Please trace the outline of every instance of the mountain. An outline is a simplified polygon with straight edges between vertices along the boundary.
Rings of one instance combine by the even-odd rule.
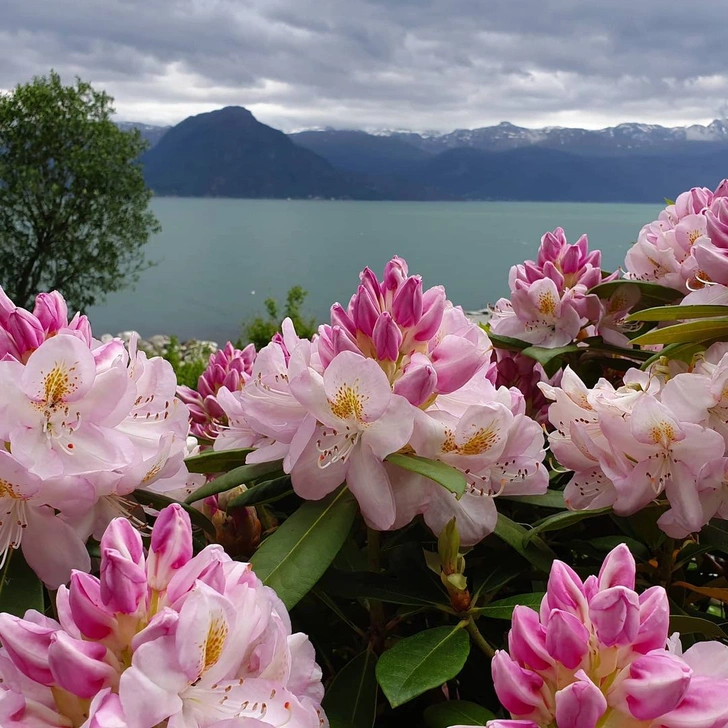
[[[393,136],[376,136],[362,131],[348,130],[327,130],[322,132],[316,131],[305,131],[288,135],[293,142],[318,154],[326,159],[334,166],[369,174],[398,174],[410,168],[413,164],[424,160],[432,155],[429,151]]]
[[[171,127],[167,126],[157,126],[134,122],[116,122],[117,127],[124,131],[135,129],[139,130],[143,138],[149,142],[150,148],[156,145],[163,136]]]
[[[367,200],[486,200],[658,202],[692,186],[714,186],[728,174],[728,122],[672,129],[655,125],[625,124],[598,131],[557,128],[531,130],[509,124],[437,135],[408,132],[375,133],[350,130],[307,131],[289,135],[259,122],[243,107],[229,107],[189,118],[169,129],[136,125],[145,134],[159,133],[157,144],[142,156],[147,183],[159,195],[265,198],[325,198]]]
[[[298,146],[282,132],[258,122],[249,111],[241,107],[227,107],[219,110],[190,117],[166,132],[157,145],[141,156],[147,184],[159,195],[264,198],[335,198],[378,199],[385,195],[365,178],[355,178],[352,174],[335,168],[328,162],[308,149]]]

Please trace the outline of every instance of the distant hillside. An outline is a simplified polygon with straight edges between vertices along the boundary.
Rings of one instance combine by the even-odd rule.
[[[155,146],[158,142],[171,127],[167,126],[157,126],[134,122],[117,122],[117,126],[124,131],[134,129],[139,130],[143,138],[149,143],[150,147]]]
[[[634,202],[659,202],[695,185],[713,186],[728,173],[728,125],[717,121],[707,127],[674,129],[630,123],[597,132],[575,129],[528,130],[508,124],[436,136],[401,132],[373,134],[357,131],[311,131],[288,135],[259,122],[242,107],[229,107],[189,118],[169,130],[137,124],[143,134],[157,134],[157,144],[142,156],[147,183],[160,195],[266,198],[323,198],[373,200],[514,200]]]

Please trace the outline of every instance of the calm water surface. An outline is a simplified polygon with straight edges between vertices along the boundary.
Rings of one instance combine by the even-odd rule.
[[[144,337],[157,333],[176,333],[182,340],[194,337],[222,341],[239,336],[242,323],[263,310],[263,300],[270,295],[283,300],[289,287],[298,283],[308,291],[306,309],[322,322],[332,301],[346,303],[356,288],[359,271],[367,264],[380,274],[385,263],[395,253],[407,259],[411,273],[421,273],[426,285],[444,284],[451,300],[467,309],[478,309],[506,294],[509,266],[535,256],[542,233],[562,225],[570,241],[587,232],[592,246],[603,250],[603,266],[610,269],[622,264],[624,254],[643,224],[655,218],[660,206],[626,204],[479,202],[465,203],[302,201],[158,198],[151,204],[164,230],[147,245],[147,256],[159,264],[143,273],[135,290],[111,294],[105,303],[88,310],[95,333],[137,329]]]

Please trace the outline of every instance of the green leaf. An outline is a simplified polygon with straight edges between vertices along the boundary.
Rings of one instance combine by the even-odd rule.
[[[205,473],[205,474],[226,472],[245,464],[246,456],[254,451],[251,449],[236,449],[232,450],[216,451],[210,450],[206,451],[201,454],[187,458],[185,464],[189,472],[194,473]]]
[[[376,677],[392,708],[396,708],[430,689],[435,688],[453,678],[461,671],[469,654],[470,644],[468,634],[463,630],[464,622],[454,626],[445,626],[427,630],[401,640],[381,655],[376,668]]]
[[[599,284],[588,291],[597,295],[601,298],[606,299],[610,298],[621,286],[627,285],[639,288],[641,296],[640,299],[640,304],[658,306],[656,305],[670,304],[683,298],[684,294],[680,291],[653,283],[641,281],[623,280],[617,280]]]
[[[529,346],[521,351],[522,354],[531,358],[539,362],[544,368],[549,376],[552,376],[560,366],[560,360],[567,355],[573,353],[587,351],[586,347],[580,347],[574,344],[571,344],[566,346],[553,348],[548,348],[537,346]]]
[[[522,574],[522,562],[520,558],[507,552],[498,557],[495,563],[491,555],[485,558],[482,565],[478,564],[472,567],[473,601],[477,600],[482,593],[496,592],[513,579]]]
[[[516,338],[493,334],[488,325],[482,326],[481,326],[487,333],[493,345],[498,348],[514,351],[520,351],[531,346],[530,343]]]
[[[611,512],[611,507],[606,507],[601,509],[577,511],[571,511],[554,514],[537,522],[530,530],[527,530],[525,537],[525,543],[529,542],[540,533],[561,530],[581,521],[592,518]]]
[[[681,615],[670,615],[670,634],[677,631],[681,634],[701,634],[708,637],[723,639],[727,636],[723,629],[716,624],[708,620],[697,617]]]
[[[626,321],[667,321],[686,320],[703,318],[722,317],[728,316],[728,306],[722,305],[678,305],[676,306],[665,306],[646,309],[633,313],[627,317]]]
[[[203,485],[186,498],[185,502],[189,504],[232,489],[240,485],[249,483],[259,478],[276,473],[282,473],[282,460],[246,465],[238,467]]]
[[[252,486],[242,493],[231,500],[227,506],[228,510],[238,507],[260,505],[271,503],[280,500],[293,492],[291,484],[291,480],[290,476],[284,476],[273,480],[261,482]]]
[[[728,521],[720,519],[714,518],[700,531],[701,541],[712,545],[723,553],[728,554]]]
[[[462,472],[440,461],[433,460],[415,455],[405,455],[398,453],[388,455],[386,460],[391,463],[406,470],[420,474],[438,483],[459,497],[464,493],[467,485],[466,477]]]
[[[446,593],[440,589],[431,581],[424,581],[420,584],[414,584],[382,574],[370,572],[341,572],[337,570],[329,570],[318,583],[321,589],[332,595],[350,599],[370,599],[408,606],[418,606],[449,605],[450,601]]]
[[[546,573],[550,572],[551,565],[556,556],[538,536],[525,540],[528,532],[524,527],[509,519],[499,512],[495,530],[495,534],[509,545],[518,553],[530,562],[534,567]]]
[[[322,705],[332,728],[372,728],[376,717],[377,695],[378,690],[375,669],[377,658],[373,652],[367,650],[354,658],[338,672],[326,692]]]
[[[514,607],[521,605],[533,608],[537,610],[545,593],[528,593],[509,597],[492,602],[474,611],[484,617],[495,619],[511,620]]]
[[[6,562],[0,580],[0,612],[7,612],[18,617],[23,617],[27,610],[34,609],[42,613],[45,612],[43,584],[26,562],[21,551],[12,549],[7,552]]]
[[[203,513],[184,502],[179,502],[167,496],[147,490],[138,489],[133,492],[134,497],[140,504],[152,507],[157,510],[161,510],[166,507],[173,504],[178,504],[189,514],[192,524],[200,528],[215,538],[216,532],[215,527]]]
[[[427,728],[449,728],[454,725],[484,726],[486,722],[495,718],[493,713],[477,704],[467,701],[453,700],[430,706],[423,712]]]
[[[633,343],[642,345],[681,343],[693,342],[697,343],[717,338],[728,337],[728,317],[687,322],[663,328],[654,329],[633,339]]]
[[[563,491],[553,490],[548,490],[545,494],[541,495],[519,496],[510,496],[504,495],[498,496],[499,500],[504,500],[548,508],[565,510],[567,507],[564,501]]]
[[[347,488],[344,486],[320,501],[307,501],[272,534],[266,538],[251,559],[256,574],[264,583],[273,588],[289,610],[312,588],[330,565],[346,539],[357,512],[357,503]]]

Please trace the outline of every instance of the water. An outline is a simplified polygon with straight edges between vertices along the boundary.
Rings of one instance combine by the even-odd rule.
[[[451,300],[467,309],[478,309],[506,294],[509,266],[535,256],[541,234],[561,225],[571,242],[586,231],[591,246],[603,249],[603,267],[613,269],[622,263],[624,254],[643,224],[656,218],[660,206],[623,204],[486,202],[365,202],[199,199],[158,198],[151,204],[164,230],[147,245],[147,257],[159,263],[142,274],[136,288],[109,295],[107,301],[88,310],[95,333],[137,330],[144,336],[160,333],[177,334],[182,340],[195,337],[222,341],[239,336],[243,322],[263,311],[263,300],[270,296],[283,300],[289,287],[299,284],[309,291],[305,309],[322,322],[334,300],[346,304],[358,285],[358,272],[367,264],[380,275],[384,265],[394,253],[407,259],[411,273],[421,273],[426,285],[444,284]]]

